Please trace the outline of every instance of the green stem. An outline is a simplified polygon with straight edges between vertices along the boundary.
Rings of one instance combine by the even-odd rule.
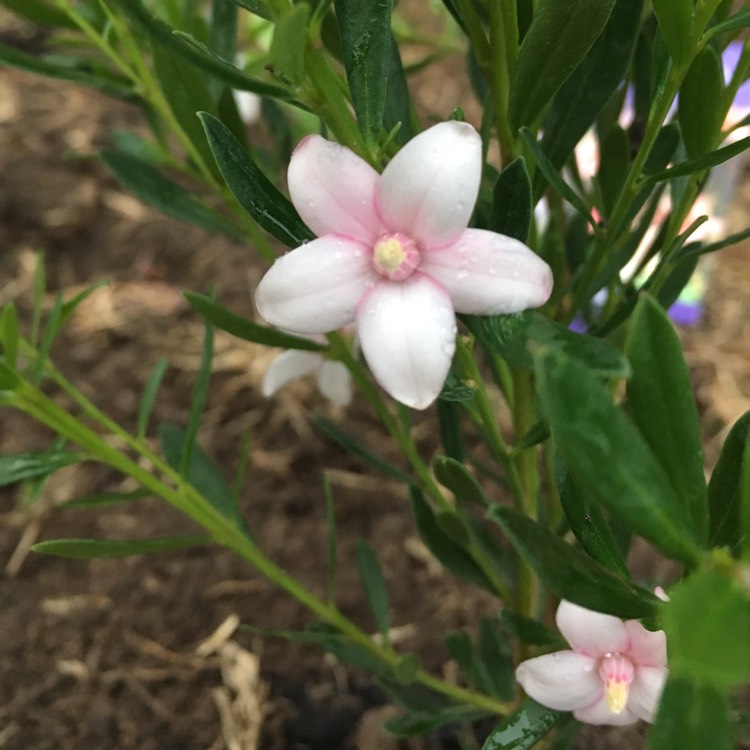
[[[511,76],[518,56],[518,32],[515,2],[508,2],[504,0],[493,0],[489,5],[490,37],[489,49],[490,61],[489,59],[491,92],[500,147],[502,164],[507,165],[515,156],[514,136],[508,118],[508,102]]]

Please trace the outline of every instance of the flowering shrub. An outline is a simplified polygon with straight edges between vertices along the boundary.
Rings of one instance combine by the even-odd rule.
[[[407,13],[387,0],[233,0],[153,2],[142,0],[39,0],[5,5],[49,30],[48,49],[38,56],[0,43],[0,62],[99,89],[139,106],[152,135],[118,134],[99,157],[126,189],[170,216],[248,244],[269,267],[253,293],[262,322],[222,307],[220,295],[185,294],[206,325],[204,354],[186,427],[160,426],[156,448],[147,428],[164,369],[161,365],[145,385],[135,435],[111,421],[48,358],[52,341],[78,303],[96,288],[58,303],[27,333],[11,303],[0,316],[0,402],[49,427],[62,439],[41,454],[3,457],[0,472],[3,484],[42,478],[71,463],[94,460],[113,468],[191,517],[208,535],[159,539],[52,539],[35,545],[37,552],[77,557],[141,554],[211,541],[234,551],[307,608],[314,621],[306,632],[279,634],[317,644],[344,661],[367,666],[390,699],[404,710],[385,729],[405,737],[491,716],[497,725],[483,741],[487,750],[530,748],[553,732],[565,747],[578,720],[596,725],[652,721],[648,748],[731,748],[741,723],[730,707],[750,675],[750,414],[731,426],[717,464],[706,473],[688,367],[667,312],[689,283],[699,259],[749,236],[747,228],[729,236],[705,185],[747,148],[745,86],[750,73],[749,12],[717,0],[445,0],[437,5],[445,34],[417,34]],[[354,396],[371,408],[408,468],[394,465],[349,435],[345,417],[325,431],[371,469],[399,480],[423,544],[447,572],[495,597],[498,610],[481,620],[476,639],[447,640],[462,671],[457,681],[438,678],[392,644],[387,589],[374,549],[362,542],[356,560],[363,591],[380,630],[375,638],[337,609],[334,592],[323,600],[275,565],[247,527],[241,503],[195,441],[211,373],[213,329],[283,351],[270,366],[262,390],[268,398],[292,378],[317,371],[322,392],[344,406]],[[426,112],[410,96],[410,74],[458,51],[466,55],[471,83],[450,111]],[[654,581],[634,579],[627,554],[640,536],[676,565],[667,601],[651,593]],[[424,455],[415,444],[410,408],[425,411],[441,441],[436,455]],[[249,138],[244,119],[262,122],[274,138],[268,149]],[[429,48],[425,57],[406,67],[400,54],[415,37]],[[558,602],[556,625],[571,647],[563,651],[549,617]]]

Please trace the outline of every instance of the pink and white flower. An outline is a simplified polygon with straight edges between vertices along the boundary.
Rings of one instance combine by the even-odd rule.
[[[288,171],[289,192],[296,209],[318,238],[280,257],[260,282],[255,295],[260,314],[271,324],[302,334],[322,334],[355,322],[362,352],[376,379],[396,400],[423,410],[439,396],[455,350],[456,313],[487,315],[516,312],[545,303],[551,293],[552,279],[550,268],[523,243],[495,232],[467,228],[478,193],[482,167],[481,140],[472,126],[459,122],[444,122],[425,131],[408,143],[392,160],[381,175],[348,148],[313,135],[303,140],[293,154]]]
[[[591,724],[627,725],[641,719],[653,723],[667,674],[666,636],[663,631],[648,632],[637,620],[623,621],[616,617],[592,611],[563,600],[557,609],[556,621],[559,629],[572,648],[523,661],[516,670],[516,678],[529,696],[543,705],[556,710],[571,711],[579,721]]]

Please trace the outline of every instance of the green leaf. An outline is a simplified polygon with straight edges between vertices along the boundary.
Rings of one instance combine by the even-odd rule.
[[[409,653],[399,655],[393,669],[394,678],[400,683],[407,685],[414,683],[417,675],[421,669],[421,663],[417,655]]]
[[[451,491],[462,501],[468,502],[486,508],[488,502],[476,478],[471,474],[463,463],[451,457],[438,455],[433,459],[432,466],[437,481]]]
[[[750,228],[738,232],[727,236],[724,239],[705,244],[699,243],[689,243],[683,246],[684,247],[675,254],[674,261],[700,256],[714,252],[736,244],[750,237]]]
[[[720,691],[725,692],[750,680],[750,598],[741,581],[735,579],[730,571],[701,569],[670,589],[670,600],[662,607],[662,621],[669,646],[669,665],[671,674],[711,686]],[[697,617],[696,605],[700,606],[700,613]]]
[[[650,295],[641,295],[629,325],[625,348],[633,373],[627,384],[628,405],[633,420],[668,476],[680,502],[680,514],[689,522],[694,538],[705,544],[707,538],[708,518],[706,484],[703,471],[703,454],[699,419],[693,393],[689,370],[683,356],[681,343],[672,324],[659,304]]]
[[[602,196],[602,207],[606,216],[610,216],[616,202],[630,166],[630,143],[628,135],[624,129],[618,125],[614,125],[608,132],[603,141],[601,147],[600,167],[598,173],[598,178]]]
[[[688,564],[694,562],[699,552],[690,522],[685,517],[684,503],[677,495],[666,473],[634,426],[612,402],[609,393],[592,372],[576,361],[560,353],[542,350],[538,355],[536,372],[541,403],[559,450],[577,484],[593,498],[616,514],[636,533],[651,541],[670,556]]]
[[[4,306],[0,320],[0,341],[2,344],[4,361],[9,368],[16,368],[19,339],[19,330],[17,313],[15,305],[11,301]]]
[[[591,557],[626,579],[630,577],[625,561],[607,520],[599,505],[592,501],[578,486],[564,467],[559,467],[557,481],[560,500],[571,530],[583,548]]]
[[[265,0],[233,0],[237,5],[266,20],[273,20],[274,16],[267,3]]]
[[[460,578],[479,587],[494,593],[495,587],[482,570],[466,550],[443,531],[437,522],[433,512],[415,488],[410,488],[410,498],[412,510],[420,537],[427,548],[445,568]]]
[[[0,44],[0,63],[36,74],[56,79],[66,80],[95,88],[121,99],[132,100],[136,98],[130,88],[130,83],[127,79],[122,78],[111,72],[98,69],[92,73],[90,63],[83,59],[76,58],[64,60],[57,56],[37,56],[29,55],[11,46]]]
[[[67,451],[54,448],[43,452],[28,452],[0,455],[0,487],[10,485],[28,479],[49,475],[63,467],[79,463],[86,460],[86,455],[72,453]]]
[[[680,62],[684,60],[690,52],[693,21],[693,0],[651,0],[661,33],[671,56],[675,61]]]
[[[538,574],[541,581],[552,593],[589,609],[626,618],[639,618],[653,615],[658,600],[648,591],[617,575],[590,557],[578,548],[570,545],[537,523],[506,507],[495,505],[489,510],[489,517],[500,525],[508,538],[518,552]]]
[[[741,518],[742,525],[743,553],[742,558],[746,564],[750,563],[750,439],[746,442],[742,462],[742,472],[740,492]]]
[[[136,555],[144,555],[188,548],[209,543],[209,538],[205,535],[194,535],[134,540],[59,539],[43,541],[33,545],[31,549],[36,552],[72,559],[118,558]]]
[[[708,487],[709,525],[709,543],[712,547],[727,546],[733,555],[737,556],[740,550],[741,534],[740,520],[741,514],[741,493],[744,450],[750,443],[750,410],[735,422],[725,440],[718,460],[711,476]],[[750,539],[745,543],[750,544]]]
[[[500,612],[501,622],[522,643],[552,650],[569,647],[558,631],[553,630],[537,620],[505,608]]]
[[[203,111],[199,116],[207,135],[210,146],[219,169],[229,188],[242,206],[264,229],[289,247],[296,247],[315,237],[302,221],[293,206],[267,178],[224,124],[213,116]]]
[[[1,4],[11,11],[26,18],[34,23],[44,26],[59,27],[73,29],[78,29],[77,25],[66,13],[39,0],[2,0]]]
[[[520,131],[532,152],[537,166],[547,181],[558,194],[575,208],[581,215],[585,217],[594,229],[598,230],[598,224],[592,216],[582,198],[565,182],[547,156],[534,135],[528,128],[524,127]]]
[[[164,43],[159,35],[151,33],[150,38],[154,68],[160,87],[175,118],[205,164],[210,167],[214,166],[206,136],[196,114],[201,111],[215,112],[215,105],[203,74],[186,60],[175,53],[172,47]]]
[[[397,480],[408,484],[415,480],[408,474],[373,452],[365,445],[340,429],[335,424],[321,416],[315,416],[312,421],[329,437],[350,453],[362,459],[372,467]]]
[[[400,737],[412,737],[433,732],[446,724],[457,723],[471,723],[487,715],[487,711],[483,711],[470,706],[460,705],[455,705],[434,711],[404,713],[387,721],[383,725],[383,729],[390,734]]]
[[[217,56],[225,60],[234,60],[237,49],[237,26],[238,14],[237,5],[231,0],[212,0],[211,9],[211,20],[209,32],[209,47]]]
[[[12,391],[18,388],[22,384],[22,380],[14,370],[4,363],[0,361],[0,391]]]
[[[211,232],[223,234],[237,240],[243,239],[244,234],[224,216],[206,205],[180,185],[164,175],[147,162],[127,153],[108,149],[100,151],[101,159],[120,182],[143,202],[172,217],[184,222],[197,225]]]
[[[482,683],[480,675],[477,668],[476,656],[474,646],[468,633],[464,630],[447,633],[445,639],[446,647],[449,654],[456,662],[466,678],[470,686],[480,687]]]
[[[536,6],[531,25],[522,43],[518,61],[510,88],[508,112],[511,123],[515,128],[532,124],[564,82],[581,62],[603,30],[613,9],[616,0],[541,0]]]
[[[282,80],[297,86],[305,77],[305,52],[307,44],[308,27],[310,16],[310,6],[304,2],[289,8],[277,21],[269,54],[269,58],[274,74]]]
[[[531,184],[524,158],[519,156],[501,171],[495,183],[492,195],[492,206],[488,228],[494,231],[519,240],[523,243],[527,241],[532,215],[532,205]]]
[[[554,167],[561,169],[575,147],[594,122],[599,113],[620,84],[630,63],[638,33],[644,0],[617,0],[604,30],[584,59],[556,94],[549,114],[545,122],[542,147]]]
[[[442,400],[438,400],[437,405],[437,415],[439,424],[441,440],[443,448],[447,455],[459,461],[463,461],[465,454],[462,428],[460,418],[460,413],[458,407],[453,403]]]
[[[671,676],[664,687],[656,720],[648,736],[648,750],[664,750],[664,748],[678,748],[682,750],[732,750],[737,747],[732,740],[726,698],[722,693],[709,685],[697,683],[675,676]]]
[[[383,114],[383,124],[389,132],[399,124],[399,128],[394,138],[396,144],[403,145],[415,135],[412,119],[412,104],[398,46],[395,39],[391,36],[387,82],[386,96]]]
[[[678,107],[678,119],[687,153],[690,158],[698,158],[708,153],[717,141],[723,122],[722,98],[724,89],[722,63],[720,56],[710,45],[706,45],[693,61],[680,88]]]
[[[746,9],[740,11],[734,15],[708,29],[703,37],[708,40],[719,34],[750,26],[750,9]]]
[[[530,699],[526,699],[523,704],[507,717],[489,734],[481,750],[529,750],[535,746],[537,742],[550,732],[555,725],[566,715],[562,712],[544,707]]]
[[[512,363],[528,369],[535,369],[533,352],[540,347],[561,352],[587,365],[590,370],[601,375],[615,377],[627,377],[630,372],[629,364],[620,351],[605,339],[579,334],[535,311],[527,311],[523,313],[495,316],[461,316],[469,329],[487,349]]]
[[[234,313],[217,303],[208,296],[186,291],[184,295],[191,307],[218,328],[225,331],[238,338],[267,346],[274,347],[312,351],[323,351],[326,346],[317,342],[262,325]]]
[[[682,162],[672,167],[650,174],[640,185],[645,186],[666,180],[670,180],[680,177],[688,176],[696,172],[705,171],[734,157],[750,148],[750,135],[733,143],[700,157]]]
[[[358,540],[355,554],[357,569],[368,603],[373,614],[379,631],[385,643],[389,642],[390,619],[387,589],[380,565],[374,551],[365,541]]]
[[[137,421],[137,434],[139,438],[145,437],[149,420],[160,384],[169,365],[168,360],[162,356],[157,362],[144,389],[139,406]]]
[[[482,616],[480,621],[479,644],[477,655],[477,667],[482,676],[482,683],[487,691],[503,700],[513,700],[515,679],[514,674],[513,651],[508,641],[507,634],[500,626],[498,619]]]
[[[323,477],[323,483],[326,511],[327,555],[326,600],[331,606],[335,605],[336,584],[338,567],[338,558],[337,537],[334,499],[330,481],[327,472]]]
[[[392,0],[334,0],[340,34],[343,60],[360,131],[371,146],[377,144],[382,126],[386,100],[388,75],[391,53],[391,36],[390,21]]]
[[[186,473],[186,480],[195,487],[215,509],[242,529],[246,530],[245,522],[229,487],[207,454],[196,443],[191,452],[190,461]],[[179,470],[187,435],[186,430],[173,425],[163,424],[159,426],[158,435],[164,457],[169,465],[175,470]]]

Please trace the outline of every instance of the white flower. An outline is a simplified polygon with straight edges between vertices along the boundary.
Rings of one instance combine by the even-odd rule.
[[[521,662],[516,671],[516,678],[530,697],[543,705],[556,710],[571,711],[579,721],[591,724],[627,725],[640,719],[653,722],[667,674],[666,636],[663,631],[648,632],[637,620],[623,621],[616,617],[592,611],[563,600],[559,606],[556,617],[557,626],[572,648]]]
[[[271,324],[302,334],[322,334],[355,322],[362,352],[376,379],[396,400],[423,410],[439,396],[455,350],[455,312],[482,315],[516,312],[543,304],[551,293],[552,275],[548,266],[520,241],[488,231],[466,228],[478,193],[482,169],[481,138],[469,124],[448,121],[430,128],[409,142],[392,160],[381,175],[349,149],[312,135],[301,142],[292,156],[287,176],[293,205],[318,238],[279,258],[257,287],[256,302],[261,315]]]

